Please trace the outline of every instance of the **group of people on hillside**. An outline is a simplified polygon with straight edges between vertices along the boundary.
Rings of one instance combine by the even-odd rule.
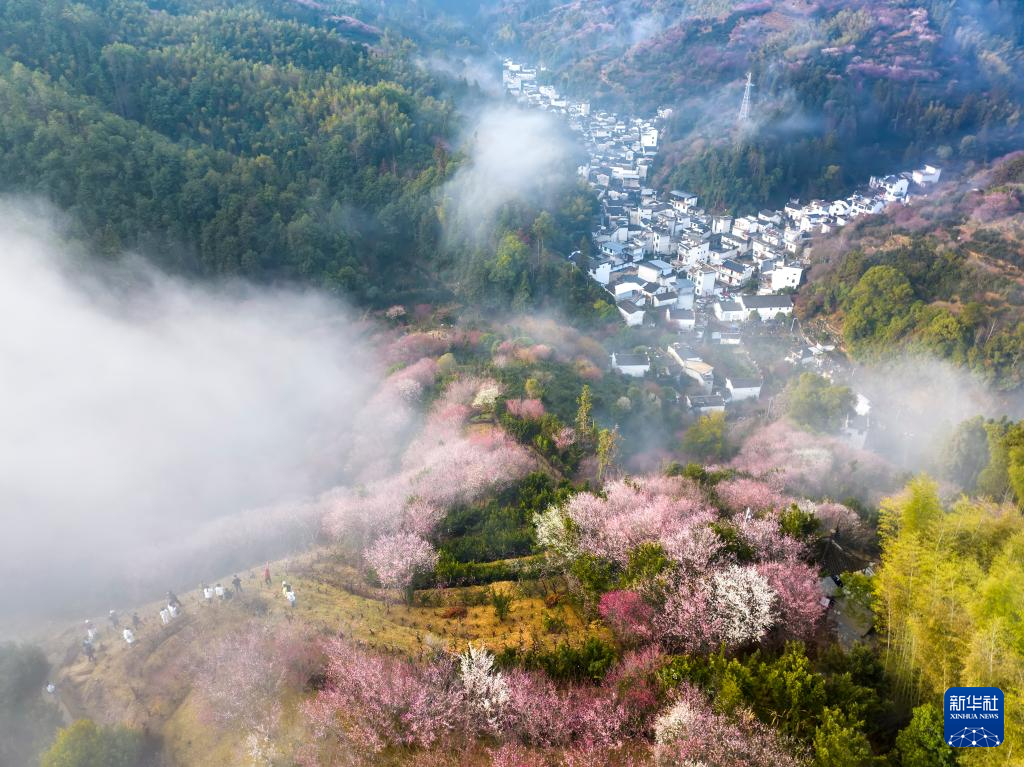
[[[211,587],[202,582],[200,585],[200,594],[202,599],[208,604],[212,603],[214,597],[222,601],[232,598],[232,592],[227,590],[219,582]],[[233,593],[237,595],[242,593],[242,582],[236,573],[232,579],[231,583],[234,589]]]
[[[200,583],[200,601],[211,605],[215,597],[221,601],[226,601],[243,592],[242,581],[236,573],[230,581],[233,591],[226,589],[219,583],[211,587],[204,583]],[[108,614],[108,621],[115,632],[120,631],[124,641],[130,647],[136,643],[136,633],[143,622],[136,611],[131,614],[130,625],[121,626],[121,618],[115,610],[111,609]],[[159,616],[163,626],[168,625],[182,614],[182,604],[173,591],[168,590],[167,595],[166,606],[160,609]],[[91,620],[85,619],[86,636],[82,641],[82,652],[90,662],[96,661],[96,647],[97,631]],[[282,591],[291,608],[295,608],[297,601],[293,587],[286,581],[282,581]],[[268,588],[272,583],[269,562],[265,568],[262,580]]]

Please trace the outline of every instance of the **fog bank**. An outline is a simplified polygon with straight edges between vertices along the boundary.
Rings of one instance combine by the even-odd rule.
[[[157,581],[193,584],[220,575],[215,542],[201,531],[225,528],[216,521],[245,513],[244,537],[258,540],[261,514],[246,510],[274,506],[273,519],[281,520],[280,507],[340,482],[347,428],[374,385],[372,367],[350,314],[337,303],[317,294],[255,288],[234,283],[204,288],[161,274],[136,257],[102,267],[65,241],[52,211],[6,200],[0,203],[0,490],[0,578],[19,587],[0,591],[0,617],[91,605],[116,607],[119,598],[158,598]],[[197,535],[209,550],[204,571],[176,569]]]

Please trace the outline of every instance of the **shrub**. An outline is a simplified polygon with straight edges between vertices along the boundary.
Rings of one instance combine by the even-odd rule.
[[[143,754],[143,740],[138,732],[122,727],[101,727],[91,720],[78,720],[68,727],[60,730],[53,744],[43,755],[40,762],[41,767],[135,767],[140,764]]]

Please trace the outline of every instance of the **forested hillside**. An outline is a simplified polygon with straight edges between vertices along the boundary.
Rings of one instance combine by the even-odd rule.
[[[498,44],[523,49],[548,68],[560,88],[598,102],[650,114],[661,105],[676,109],[667,127],[673,146],[660,154],[664,186],[699,191],[704,204],[748,211],[767,204],[779,206],[792,196],[828,196],[909,162],[958,156],[985,159],[1010,148],[1019,115],[1024,16],[1017,4],[926,0],[897,4],[872,0],[810,0],[799,2],[740,2],[736,0],[564,3],[508,1],[492,17]],[[739,131],[736,122],[746,71],[754,75],[753,122]]]
[[[968,367],[999,388],[1016,389],[1024,380],[1024,261],[1021,256],[1022,194],[1024,187],[1024,163],[1018,153],[948,188],[943,193],[850,225],[839,235],[815,246],[815,262],[806,291],[802,291],[798,307],[804,320],[825,319],[853,358],[862,361],[902,355],[908,350],[930,354]]]
[[[48,0],[42,3],[2,0],[0,10],[0,192],[41,196],[69,214],[73,232],[111,256],[133,248],[171,272],[318,286],[368,304],[460,298],[491,309],[524,308],[553,302],[583,320],[599,316],[594,289],[571,264],[547,257],[551,249],[567,255],[588,229],[593,203],[589,192],[572,187],[570,164],[545,200],[552,213],[535,225],[542,210],[536,202],[517,200],[470,240],[444,236],[448,190],[443,187],[468,160],[459,148],[471,126],[456,114],[454,97],[471,90],[464,77],[423,66],[414,43],[320,6],[259,1],[231,3]],[[407,13],[396,26],[405,30],[415,19]],[[434,25],[426,25],[416,35],[434,36]]]
[[[437,216],[428,192],[445,176],[446,140],[451,134],[452,106],[436,84],[385,47],[372,50],[274,5],[255,3],[192,3],[92,2],[78,4],[55,2],[0,2],[0,168],[3,191],[40,194],[72,214],[83,235],[111,254],[137,247],[169,269],[207,275],[241,275],[260,280],[299,280],[372,298],[387,285],[392,292],[424,278],[421,262],[437,252]]]

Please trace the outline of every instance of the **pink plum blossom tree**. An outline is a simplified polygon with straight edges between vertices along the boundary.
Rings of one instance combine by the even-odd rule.
[[[342,640],[334,640],[326,646],[327,659],[326,684],[304,707],[305,717],[315,737],[328,748],[349,745],[375,753],[389,746],[401,746],[427,748],[446,741],[466,731],[463,717],[465,693],[454,662],[451,658],[443,657],[422,666],[410,661],[360,649]]]
[[[397,533],[381,536],[365,553],[365,559],[372,568],[385,588],[408,592],[416,576],[433,569],[437,561],[437,553],[429,543],[414,533]]]
[[[779,614],[777,625],[784,638],[805,639],[810,637],[818,627],[825,608],[821,602],[822,595],[818,585],[818,578],[814,569],[804,563],[792,560],[778,562],[765,562],[757,565],[757,570],[765,579],[776,595],[776,608]]]
[[[509,414],[518,418],[529,420],[539,420],[545,413],[545,409],[543,403],[538,399],[511,399],[506,401],[506,408]]]
[[[655,726],[656,740],[655,752],[658,765],[662,767],[693,767],[698,764],[707,767],[799,767],[803,762],[779,736],[749,713],[743,712],[736,718],[730,718],[713,712],[704,696],[694,688],[684,685],[677,693],[676,699],[658,719]]]
[[[648,640],[653,637],[652,622],[654,611],[639,592],[628,590],[606,592],[601,596],[598,609],[601,616],[620,639],[630,642]]]
[[[194,688],[198,693],[209,719],[222,726],[237,726],[254,731],[260,728],[270,730],[276,725],[280,697],[289,689],[300,689],[319,664],[320,658],[312,636],[299,627],[261,622],[255,620],[212,641],[195,669]]]

